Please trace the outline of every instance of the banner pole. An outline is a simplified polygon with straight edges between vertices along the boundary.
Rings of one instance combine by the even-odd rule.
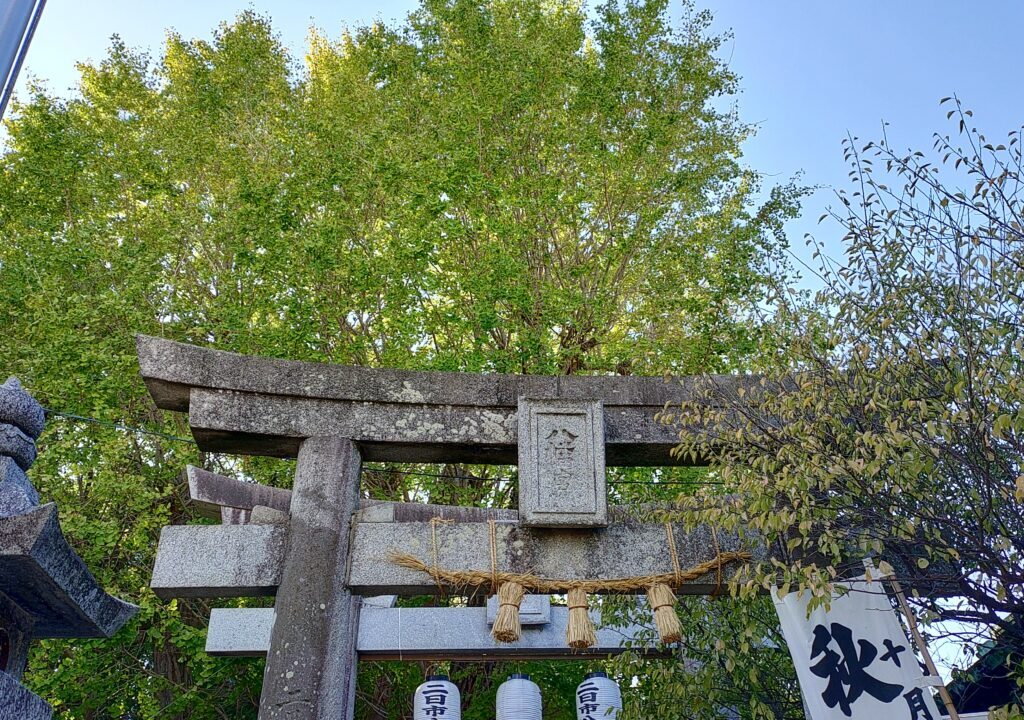
[[[916,619],[911,609],[900,584],[891,572],[875,576],[890,583],[910,630],[912,637],[924,660],[930,676],[938,680],[940,684],[937,685],[939,693],[949,714],[950,720],[961,720],[955,708],[951,695],[941,680],[926,643],[919,630]],[[874,565],[874,561],[868,558],[864,562],[866,567],[874,573],[882,573]]]

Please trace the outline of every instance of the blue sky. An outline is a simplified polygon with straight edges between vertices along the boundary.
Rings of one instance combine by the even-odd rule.
[[[826,187],[805,202],[804,216],[787,227],[796,255],[804,258],[803,234],[812,231],[834,252],[838,230],[815,221],[831,200],[831,188],[847,182],[840,142],[849,132],[865,140],[877,137],[883,120],[897,145],[928,150],[933,132],[948,129],[938,99],[956,93],[974,110],[978,126],[994,140],[1024,123],[1024,96],[1021,92],[1021,35],[1024,30],[1024,3],[1013,0],[860,0],[856,2],[777,0],[697,0],[697,8],[709,8],[715,15],[715,32],[731,31],[734,37],[723,46],[722,57],[742,77],[738,102],[742,118],[759,126],[758,134],[745,146],[747,164],[773,181],[783,182],[802,170],[805,183]],[[62,94],[76,83],[75,62],[102,59],[111,34],[118,33],[129,46],[151,49],[155,56],[169,27],[188,37],[209,37],[217,24],[249,6],[270,16],[284,43],[301,59],[310,25],[336,36],[344,24],[399,20],[417,4],[412,0],[391,0],[375,3],[316,0],[213,0],[164,3],[121,0],[49,0],[21,77],[31,74],[46,81],[51,90]]]

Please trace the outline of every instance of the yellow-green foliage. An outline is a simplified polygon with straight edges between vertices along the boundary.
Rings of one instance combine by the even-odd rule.
[[[356,27],[335,40],[315,35],[303,66],[284,52],[266,19],[245,12],[206,41],[170,36],[160,55],[149,58],[115,39],[105,60],[81,68],[80,96],[61,98],[38,88],[12,110],[8,148],[0,161],[0,371],[17,374],[49,408],[188,437],[182,418],[155,412],[138,377],[132,334],[142,332],[244,353],[389,367],[539,373],[700,371],[741,367],[765,339],[752,313],[785,268],[779,231],[799,192],[790,186],[777,189],[756,206],[757,177],[739,164],[739,145],[749,131],[720,99],[735,90],[735,79],[714,56],[720,40],[708,36],[709,16],[697,12],[673,30],[664,1],[608,3],[588,22],[585,9],[572,2],[426,0],[402,25]],[[138,619],[111,641],[52,641],[35,650],[27,680],[68,718],[254,718],[262,670],[258,661],[211,659],[202,652],[208,605],[199,601],[159,602],[146,590],[158,533],[163,524],[193,521],[179,473],[189,462],[279,485],[291,482],[288,463],[204,456],[186,442],[51,418],[33,478],[45,499],[58,501],[67,535],[107,588],[143,606]],[[399,717],[422,668],[395,664],[365,669],[360,690],[360,715]],[[535,671],[554,685],[549,717],[568,717],[578,667],[548,665]],[[498,671],[477,667],[463,677],[469,717],[487,716]],[[426,491],[433,500],[507,503],[485,483],[441,483]],[[368,472],[367,491],[398,499],[415,484],[403,475]]]
[[[713,496],[683,499],[688,519],[759,529],[782,549],[775,560],[752,569],[737,589],[744,596],[777,585],[784,592],[809,588],[823,602],[838,571],[858,568],[861,557],[875,555],[892,565],[924,620],[957,620],[953,626],[929,628],[928,633],[998,634],[1000,642],[1015,650],[1018,671],[1024,640],[1024,540],[1024,232],[1020,133],[996,145],[972,126],[972,115],[956,98],[943,101],[956,128],[953,137],[936,135],[933,155],[893,149],[887,142],[845,144],[854,190],[838,192],[839,209],[826,213],[838,224],[846,257],[822,263],[823,290],[805,304],[778,298],[779,339],[788,338],[788,350],[766,365],[763,380],[744,390],[707,383],[698,399],[666,416],[684,429],[678,452],[713,455],[712,473],[725,484]]]

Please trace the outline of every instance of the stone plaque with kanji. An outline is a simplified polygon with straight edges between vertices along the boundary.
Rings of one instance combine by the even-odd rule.
[[[608,522],[605,468],[603,407],[601,401],[585,400],[539,400],[520,398],[518,408],[519,508],[521,524],[528,526],[569,527],[585,527],[606,526]]]

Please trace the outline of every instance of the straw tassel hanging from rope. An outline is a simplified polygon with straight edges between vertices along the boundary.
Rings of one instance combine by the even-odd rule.
[[[492,635],[497,642],[510,643],[518,641],[521,635],[520,613],[520,605],[525,593],[524,586],[512,580],[501,584],[498,590],[498,610],[492,630]]]
[[[648,588],[647,595],[649,603],[653,611],[655,625],[658,632],[660,641],[665,644],[677,643],[681,641],[682,628],[675,610],[676,598],[670,587],[661,583],[657,583]]]
[[[498,585],[497,580],[496,526],[492,518],[489,522],[489,531],[492,589],[497,586],[498,609],[492,629],[492,636],[496,641],[504,643],[512,643],[517,641],[521,638],[520,606],[526,590],[523,585],[514,581],[506,581]]]
[[[567,645],[574,649],[585,649],[596,645],[596,634],[594,626],[589,614],[586,591],[581,588],[575,587],[568,590],[567,602],[569,610],[566,635]]]
[[[647,590],[648,602],[653,612],[655,625],[658,632],[660,641],[664,644],[676,643],[681,641],[682,628],[675,609],[676,598],[671,588],[666,583],[654,583]],[[679,563],[676,545],[671,523],[665,523],[666,539],[673,567],[674,583],[677,588],[680,584],[681,569]]]

